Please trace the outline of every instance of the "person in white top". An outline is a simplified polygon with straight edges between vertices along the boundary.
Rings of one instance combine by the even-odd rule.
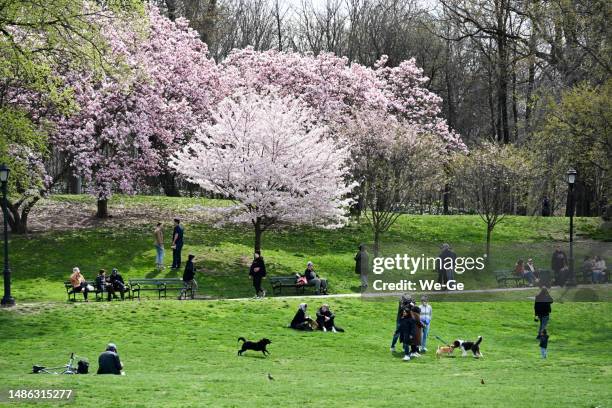
[[[604,283],[605,279],[606,264],[603,258],[596,256],[593,263],[592,272],[592,283]]]
[[[421,297],[420,314],[420,319],[423,326],[422,330],[423,330],[422,336],[421,347],[421,354],[427,351],[426,345],[430,324],[432,316],[432,307],[428,303],[428,297],[424,295]]]

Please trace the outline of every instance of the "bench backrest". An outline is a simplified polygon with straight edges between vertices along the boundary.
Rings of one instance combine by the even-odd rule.
[[[147,279],[144,278],[140,279],[128,279],[130,285],[141,285],[139,286],[150,285],[158,286],[165,285],[173,285],[171,284],[181,285],[183,284],[183,280],[179,278],[155,278]]]

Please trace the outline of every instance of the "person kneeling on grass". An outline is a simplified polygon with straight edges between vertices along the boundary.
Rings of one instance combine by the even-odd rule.
[[[410,350],[411,346],[414,342],[416,331],[416,322],[413,318],[412,313],[408,309],[404,309],[399,323],[399,327],[400,341],[403,345],[404,353],[405,354],[403,360],[408,361],[411,359],[410,354]]]
[[[336,332],[344,332],[344,329],[336,326],[334,321],[335,317],[329,308],[330,305],[324,304],[316,311],[316,321],[319,329],[325,332],[329,331]]]
[[[299,305],[299,308],[289,326],[291,328],[297,330],[312,331],[312,320],[307,314],[307,303],[303,303]]]
[[[99,366],[97,374],[107,374],[124,375],[123,369],[123,365],[120,360],[115,343],[109,343],[106,348],[106,351],[100,354],[98,361],[99,362]]]
[[[191,254],[188,256],[188,260],[185,266],[183,277],[183,282],[184,286],[178,298],[179,300],[186,296],[187,289],[191,289],[191,298],[194,299],[198,287],[197,283],[195,279],[195,275],[196,269],[193,262],[195,255]]]

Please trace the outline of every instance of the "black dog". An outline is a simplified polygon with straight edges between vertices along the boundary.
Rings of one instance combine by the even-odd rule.
[[[271,340],[264,338],[257,342],[248,341],[243,337],[239,337],[237,341],[243,341],[242,348],[238,351],[238,355],[241,356],[243,352],[248,350],[261,351],[266,357],[266,353],[270,354],[266,348],[268,344],[271,344]]]
[[[456,340],[452,343],[454,348],[460,348],[462,352],[462,356],[465,357],[468,351],[472,351],[475,358],[483,357],[480,351],[480,344],[482,341],[482,336],[479,336],[477,341],[473,342],[460,340]]]

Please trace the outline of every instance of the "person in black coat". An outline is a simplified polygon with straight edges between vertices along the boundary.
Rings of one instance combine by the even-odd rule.
[[[436,265],[438,272],[438,283],[442,284],[446,284],[450,280],[454,279],[454,268],[456,261],[457,255],[451,250],[450,245],[445,243],[441,247],[441,252],[438,257]]]
[[[369,259],[368,253],[364,244],[360,244],[359,247],[359,252],[354,256],[355,262],[355,273],[360,275],[361,282],[361,286],[362,292],[366,290],[368,286]]]
[[[558,245],[552,255],[551,262],[551,268],[554,274],[555,283],[559,285],[564,285],[567,278],[568,266],[568,261],[567,256]]]
[[[547,288],[543,287],[540,292],[535,298],[534,311],[536,318],[540,323],[538,331],[538,340],[541,332],[546,329],[551,311],[551,305],[553,302],[553,300],[549,293]]]
[[[405,362],[410,360],[410,347],[414,342],[416,334],[416,322],[408,309],[404,309],[399,324],[400,340],[403,345],[404,353],[405,353],[404,358]]]
[[[331,311],[328,304],[324,304],[316,311],[316,321],[319,329],[325,332],[329,331],[336,332],[345,332],[342,328],[336,326],[334,321],[335,315]]]
[[[256,292],[256,297],[265,297],[266,292],[262,288],[261,284],[262,280],[266,275],[266,270],[264,260],[259,251],[254,253],[254,259],[250,267],[249,273],[249,277],[252,279],[254,288]]]
[[[113,288],[114,292],[120,292],[121,299],[124,300],[124,294],[126,290],[124,279],[122,277],[117,268],[113,268],[111,274],[109,278],[109,281]],[[113,294],[114,298],[116,298],[116,294]]]
[[[185,266],[184,273],[182,278],[184,286],[178,298],[179,300],[185,296],[188,289],[191,289],[191,298],[193,299],[198,288],[197,282],[195,278],[196,269],[193,260],[194,262],[195,255],[191,254],[188,256],[188,260]]]
[[[298,330],[311,331],[313,330],[311,324],[312,320],[307,314],[307,303],[303,303],[299,305],[299,308],[290,324],[290,328]]]

